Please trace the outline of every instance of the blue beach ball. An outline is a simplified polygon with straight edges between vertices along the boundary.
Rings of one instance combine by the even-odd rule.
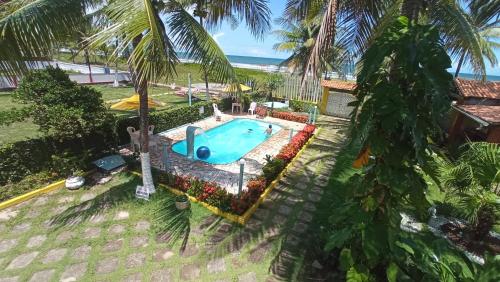
[[[203,160],[209,158],[211,153],[209,148],[205,146],[202,146],[197,149],[196,154],[198,158]]]

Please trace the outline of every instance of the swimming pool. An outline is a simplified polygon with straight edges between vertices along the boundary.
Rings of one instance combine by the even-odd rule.
[[[211,156],[203,161],[213,164],[227,164],[238,160],[267,139],[269,138],[264,131],[269,127],[269,123],[248,119],[238,118],[214,128],[207,130],[205,133],[196,135],[194,145],[195,159],[199,160],[196,155],[197,149],[201,146],[205,146],[209,148],[211,152]],[[178,154],[187,155],[186,139],[174,144],[171,149]],[[272,135],[281,130],[280,126],[273,124],[273,130]]]

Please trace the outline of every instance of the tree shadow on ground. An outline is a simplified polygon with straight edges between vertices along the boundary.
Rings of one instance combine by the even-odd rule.
[[[59,214],[50,218],[48,223],[50,227],[56,229],[74,226],[87,221],[96,220],[100,217],[104,217],[108,211],[127,203],[133,203],[137,204],[139,208],[144,205],[151,205],[149,213],[157,236],[157,240],[165,243],[174,244],[179,240],[182,240],[181,247],[181,251],[183,251],[189,238],[191,230],[191,217],[192,213],[191,208],[180,211],[175,207],[175,195],[167,191],[160,187],[157,187],[157,192],[150,197],[149,201],[142,200],[135,198],[135,187],[142,182],[139,177],[128,173],[129,179],[124,182],[112,187],[94,198],[68,208]]]

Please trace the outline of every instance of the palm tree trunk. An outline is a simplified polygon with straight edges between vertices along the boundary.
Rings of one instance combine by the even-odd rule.
[[[405,0],[402,5],[401,11],[402,15],[407,17],[410,21],[416,21],[418,20],[418,16],[423,3],[423,0]]]
[[[454,78],[455,77],[456,79],[459,75],[465,56],[465,53],[463,53],[460,58],[458,62],[457,68],[455,74]]]
[[[87,64],[89,72],[89,82],[92,83],[93,83],[92,74],[91,66],[90,63],[90,59],[89,54],[87,49],[84,50],[85,63]]]
[[[206,96],[207,102],[210,101],[209,87],[208,76],[207,72],[203,67],[203,71],[204,75]],[[199,22],[202,27],[203,27],[203,17],[201,16],[199,16]]]
[[[149,150],[149,137],[148,133],[149,121],[148,96],[147,86],[148,82],[145,80],[139,80],[138,76],[134,68],[134,66],[129,63],[129,69],[134,87],[135,91],[139,94],[140,98],[139,118],[140,130],[140,152],[143,186],[149,193],[154,193],[155,191],[151,170],[151,164]],[[138,36],[132,41],[133,48],[136,48],[143,36]]]

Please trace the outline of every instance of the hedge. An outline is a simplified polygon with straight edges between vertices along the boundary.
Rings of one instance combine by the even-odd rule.
[[[18,182],[28,175],[38,173],[49,169],[56,164],[52,164],[52,155],[60,155],[66,152],[76,156],[82,155],[84,151],[90,150],[92,158],[96,159],[101,157],[107,153],[116,145],[116,141],[112,127],[106,127],[85,136],[69,139],[60,140],[53,137],[45,137],[20,141],[4,145],[0,147],[0,185],[4,185],[10,182]]]
[[[290,107],[293,111],[298,112],[310,112],[308,111],[314,108],[314,106],[318,106],[318,104],[317,103],[301,101],[297,100],[290,100]]]
[[[4,185],[8,183],[18,182],[28,175],[37,173],[51,169],[52,165],[58,165],[52,163],[52,155],[58,155],[68,152],[75,156],[81,156],[86,150],[82,144],[82,140],[86,147],[92,149],[91,153],[92,161],[110,153],[117,145],[122,145],[130,142],[130,138],[126,130],[127,126],[139,127],[139,117],[132,118],[118,118],[113,124],[109,124],[91,134],[82,137],[63,140],[59,140],[53,137],[48,137],[36,138],[3,145],[0,148],[0,185]],[[190,106],[167,110],[152,112],[150,114],[150,124],[155,125],[155,131],[159,132],[174,128],[183,124],[190,123],[209,116],[213,114],[212,102],[201,102]],[[221,110],[225,110],[225,100],[218,103]],[[204,106],[204,113],[200,115],[199,110],[200,106]]]
[[[155,111],[150,113],[149,118],[149,123],[155,126],[155,133],[171,129],[185,124],[194,122],[200,119],[213,115],[213,109],[212,102],[200,102],[194,104],[191,106],[183,107],[167,110]],[[120,144],[125,144],[130,142],[130,138],[126,128],[130,126],[137,128],[139,128],[139,117],[133,117],[129,118],[124,118],[117,121],[115,128],[118,139]],[[221,110],[225,109],[223,102],[219,102],[219,106]],[[203,105],[204,109],[204,113],[200,115],[199,110]]]

